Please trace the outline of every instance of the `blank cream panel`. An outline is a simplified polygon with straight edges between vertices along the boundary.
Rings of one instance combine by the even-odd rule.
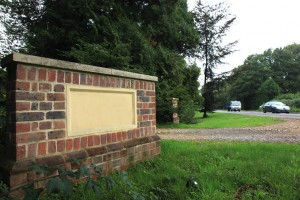
[[[69,136],[86,135],[94,133],[97,133],[113,131],[129,130],[137,127],[136,100],[136,90],[130,89],[111,88],[107,89],[108,88],[73,86],[67,86],[67,118],[68,134]]]

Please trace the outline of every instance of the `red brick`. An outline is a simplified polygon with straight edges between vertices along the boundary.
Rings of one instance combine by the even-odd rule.
[[[15,87],[16,90],[26,91],[30,91],[30,82],[23,82],[17,81]]]
[[[146,95],[149,96],[155,96],[155,92],[153,91],[146,91]]]
[[[42,143],[38,143],[38,155],[45,155],[46,154],[47,144],[46,142],[40,142]]]
[[[46,113],[46,119],[65,119],[65,114],[67,114],[63,111],[50,111]]]
[[[37,71],[35,67],[30,67],[32,68],[28,69],[28,78],[26,79],[31,80],[36,80],[36,73],[37,75],[36,71]]]
[[[112,136],[112,142],[117,142],[117,133],[113,133],[111,134]]]
[[[56,80],[56,71],[54,70],[49,70],[48,73],[48,81],[51,82],[55,82]]]
[[[149,119],[148,115],[144,115],[142,116],[143,120],[143,121],[147,121]]]
[[[128,139],[132,139],[132,130],[128,130],[130,131],[127,131],[127,137]]]
[[[93,85],[95,86],[99,86],[100,84],[100,77],[97,75],[93,75]]]
[[[34,131],[38,130],[38,126],[39,126],[38,122],[33,122],[31,125],[31,130]]]
[[[47,111],[52,110],[52,102],[40,102],[40,106],[39,109],[42,110],[49,110]]]
[[[52,90],[52,88],[51,84],[47,83],[40,83],[39,86],[39,91],[47,92]]]
[[[103,86],[101,87],[105,86],[105,77],[104,76],[100,76],[100,86]]]
[[[31,84],[31,91],[37,91],[38,89],[38,84],[35,82]]]
[[[65,121],[54,121],[54,129],[64,129],[65,127]]]
[[[100,135],[95,135],[94,138],[94,145],[100,145],[101,141],[100,139]]]
[[[80,149],[80,138],[74,138],[73,142],[73,146],[74,150],[76,150]]]
[[[113,76],[113,78],[111,78],[111,87],[116,87],[116,80]]]
[[[40,122],[39,125],[39,129],[42,130],[51,129],[52,127],[52,122],[51,121],[47,121],[45,122]]]
[[[124,130],[122,133],[122,137],[123,141],[127,139],[127,134]]]
[[[38,80],[41,81],[46,81],[46,78],[47,74],[45,69],[39,69],[38,72],[38,78],[39,76]]]
[[[73,84],[79,84],[79,73],[73,73]]]
[[[144,89],[144,83],[145,82],[141,81],[140,80],[139,89]]]
[[[56,153],[56,142],[54,141],[49,141],[48,144],[48,153]]]
[[[66,151],[71,151],[73,147],[73,139],[67,139],[66,142]]]
[[[10,176],[10,182],[11,186],[19,186],[19,185],[27,183],[27,174],[25,173],[21,173],[23,174],[15,174]]]
[[[63,93],[48,93],[47,96],[47,100],[50,101],[64,101],[65,99],[65,94]]]
[[[16,91],[15,94],[15,99],[17,100],[21,100],[36,101],[43,101],[45,98],[45,94],[43,93],[36,93],[26,92],[20,91]]]
[[[64,92],[65,87],[64,86],[63,84],[58,84],[54,86],[54,91],[57,92]]]
[[[149,108],[156,108],[156,103],[149,103]]]
[[[30,102],[16,102],[16,111],[21,111],[30,110]]]
[[[87,85],[93,85],[93,75],[89,74],[87,76]]]
[[[120,78],[116,78],[116,87],[119,88],[121,87],[121,79]]]
[[[24,112],[18,112],[15,114],[15,118],[16,122],[34,121],[40,121],[44,119],[44,113],[40,112],[28,112],[22,113]]]
[[[57,82],[64,83],[65,77],[64,78],[65,74],[63,71],[58,71],[57,74]]]
[[[63,130],[54,130],[56,131],[52,131],[48,132],[48,139],[55,139],[64,138],[65,136],[65,131]]]
[[[107,154],[103,156],[103,160],[106,161],[110,161],[111,159],[112,154],[111,156],[111,154]]]
[[[132,140],[133,139],[136,138],[136,134],[135,130],[132,130],[131,135]]]
[[[107,143],[107,135],[106,134],[102,134],[101,137],[101,144],[103,145]]]
[[[46,138],[46,133],[44,132],[38,132],[34,133],[30,133],[28,138],[27,139],[27,143],[31,142],[35,142],[43,140],[47,139]]]
[[[27,71],[26,68],[20,65],[18,65],[16,69],[17,70],[16,73],[16,77],[17,79],[26,80],[26,75]]]
[[[17,146],[16,149],[16,159],[18,160],[26,157],[26,146],[24,145],[20,146]]]
[[[125,150],[121,150],[120,152],[120,156],[123,157],[124,157],[128,155],[128,150],[127,149]]]
[[[120,158],[120,152],[114,152],[112,155],[113,160],[114,159],[116,159]]]
[[[112,142],[112,134],[110,133],[108,134],[107,135],[107,142],[108,144]]]
[[[139,81],[135,81],[135,89],[140,89],[140,82]]]
[[[154,97],[152,97],[150,98],[150,102],[155,103],[156,99],[155,95]]]
[[[94,145],[94,136],[88,136],[88,146],[90,147]]]
[[[123,133],[119,132],[117,134],[117,139],[118,141],[122,141],[122,134]]]
[[[55,102],[54,105],[54,110],[64,110],[65,108],[65,102]]]
[[[140,133],[139,129],[135,129],[135,133],[136,137],[140,137]]]
[[[36,156],[37,150],[37,144],[35,143],[31,144],[29,144],[28,147],[28,156],[29,158],[34,157]]]
[[[62,152],[65,151],[65,140],[60,140],[58,141],[57,142],[57,150],[58,152]]]
[[[81,148],[86,148],[87,147],[88,139],[87,137],[82,137],[81,140]]]
[[[17,123],[16,126],[16,131],[17,133],[21,133],[30,132],[30,123]]]
[[[65,72],[65,83],[71,83],[71,72]]]
[[[105,85],[106,87],[110,87],[111,80],[110,77],[104,77],[105,79]]]

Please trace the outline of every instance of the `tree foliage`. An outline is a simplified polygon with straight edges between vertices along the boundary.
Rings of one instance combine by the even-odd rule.
[[[195,82],[189,85],[185,84],[188,78],[186,72],[193,68],[188,66],[184,59],[185,56],[192,55],[194,49],[198,43],[199,37],[195,29],[192,15],[188,12],[186,0],[161,1],[157,0],[127,0],[123,1],[117,0],[108,1],[102,0],[87,0],[83,1],[73,0],[60,1],[56,0],[17,0],[13,1],[3,0],[4,5],[12,20],[5,24],[9,35],[24,42],[24,49],[28,54],[72,61],[99,66],[106,67],[158,76],[159,80],[157,84],[157,110],[158,121],[165,121],[164,114],[164,103],[169,98],[178,97],[179,91],[188,91],[181,95],[181,102],[187,102],[186,99],[190,99],[194,102],[199,101],[197,96],[199,92]],[[195,77],[200,75],[198,71],[192,70],[188,76],[193,76],[192,80],[197,81]],[[186,103],[180,106],[188,106]]]
[[[248,56],[248,57],[241,66],[233,70],[226,80],[228,95],[231,100],[241,100],[244,109],[256,109],[263,103],[273,99],[280,94],[294,94],[300,92],[300,44],[293,44],[282,48],[278,48],[274,50],[270,49],[267,50],[261,54],[256,54]],[[218,103],[222,105],[222,102]]]
[[[223,64],[222,59],[233,52],[233,48],[237,41],[232,42],[225,44],[223,42],[224,37],[226,36],[228,31],[236,18],[227,13],[228,7],[223,3],[212,5],[205,5],[201,3],[201,0],[199,0],[193,12],[194,20],[196,24],[196,29],[201,38],[200,42],[195,51],[195,56],[201,60],[203,60],[204,70],[204,85],[202,91],[203,95],[205,99],[204,104],[204,117],[207,117],[206,111],[208,111],[212,109],[213,102],[211,102],[214,98],[211,84],[206,87],[206,83],[214,78],[214,74],[213,69],[219,64]]]

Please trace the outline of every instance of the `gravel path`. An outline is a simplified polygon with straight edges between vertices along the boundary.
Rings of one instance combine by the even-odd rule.
[[[300,120],[296,119],[284,119],[284,122],[278,124],[265,126],[245,128],[235,128],[213,129],[157,129],[157,132],[162,140],[213,140],[242,141],[254,141],[269,142],[292,143],[300,143]]]

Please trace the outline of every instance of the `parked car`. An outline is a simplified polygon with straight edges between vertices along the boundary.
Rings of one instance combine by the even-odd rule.
[[[275,101],[271,101],[266,103],[262,106],[263,110],[264,113],[268,112],[277,113],[289,113],[290,111],[290,107],[281,102]]]
[[[241,102],[239,101],[230,101],[230,103],[229,103],[227,108],[229,112],[230,111],[241,111]]]

